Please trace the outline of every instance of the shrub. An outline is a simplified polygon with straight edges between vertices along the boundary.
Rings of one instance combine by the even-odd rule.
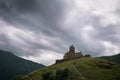
[[[16,76],[11,80],[22,80],[22,76],[20,75],[18,75]]]
[[[85,57],[91,57],[91,55],[87,54],[86,53]]]
[[[56,77],[55,75],[56,80],[66,80],[67,79],[69,74],[69,70],[67,68],[63,70],[61,69],[57,69],[56,72]]]
[[[50,71],[48,72],[46,72],[42,74],[42,80],[50,80],[52,72]]]

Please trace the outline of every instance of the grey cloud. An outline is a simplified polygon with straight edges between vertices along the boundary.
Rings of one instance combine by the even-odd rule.
[[[22,46],[18,45],[20,44],[18,43],[11,42],[11,38],[10,40],[9,37],[5,34],[0,34],[0,41],[3,42],[4,42],[4,44],[0,44],[0,49],[6,50],[9,51],[16,53],[16,55],[20,55],[18,56],[25,55],[30,55],[30,53],[26,52],[23,50],[22,51]]]
[[[104,51],[106,50],[106,47],[98,41],[105,42],[103,41],[108,41],[118,46],[120,39],[118,36],[120,36],[119,33],[119,24],[117,25],[112,24],[105,27],[104,26],[100,21],[102,20],[101,16],[92,14],[92,11],[90,11],[82,12],[82,10],[79,12],[79,8],[78,10],[79,14],[75,15],[75,20],[74,20],[70,23],[67,25],[65,25],[65,18],[67,15],[69,20],[72,17],[68,15],[70,8],[68,11],[67,7],[71,7],[71,5],[66,5],[64,1],[52,0],[0,0],[0,19],[4,21],[9,24],[5,27],[10,27],[11,24],[14,28],[20,29],[18,30],[25,32],[25,34],[19,33],[13,33],[14,36],[12,40],[7,32],[3,32],[3,34],[0,33],[0,49],[8,50],[15,53],[20,56],[35,56],[41,54],[40,51],[42,50],[55,51],[53,52],[64,54],[67,50],[68,52],[68,47],[72,44],[74,44],[76,48],[76,51],[82,50],[82,52],[86,54],[88,53],[92,55],[93,56],[97,56],[104,55]],[[91,26],[94,30],[91,32],[86,32],[82,30],[87,26]],[[16,37],[22,42],[20,43],[14,38]],[[83,33],[87,35],[87,40],[86,38],[83,34]],[[33,35],[29,33],[33,33],[35,35]],[[40,52],[38,54],[37,50],[38,51]],[[0,26],[3,27],[5,26]]]
[[[28,0],[30,1],[22,0],[23,1],[16,0],[12,0],[12,2],[8,0],[9,1],[3,1],[3,2],[6,7],[0,6],[4,8],[3,9],[0,13],[2,18],[11,24],[16,26],[20,28],[32,30],[39,33],[39,32],[43,32],[48,35],[51,36],[56,36],[55,33],[60,33],[60,29],[58,23],[59,25],[59,20],[62,20],[60,19],[64,13],[64,9],[65,9],[61,1],[51,0],[52,1],[46,0]],[[7,4],[8,4],[13,7],[8,8],[7,9]],[[31,9],[28,9],[29,8]],[[33,8],[35,9],[32,9]]]
[[[115,35],[119,35],[118,31],[119,33],[118,29],[119,31],[119,25],[110,24],[110,25],[105,26],[102,24],[101,24],[100,20],[102,19],[100,18],[97,19],[94,19],[91,24],[94,28],[96,30],[93,35],[95,39],[103,41],[109,41],[113,43],[114,44],[118,44],[120,42],[120,38],[119,38]]]

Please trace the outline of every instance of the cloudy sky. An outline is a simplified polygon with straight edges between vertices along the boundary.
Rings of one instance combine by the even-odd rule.
[[[76,51],[81,51],[85,54],[89,54],[93,56],[97,56],[112,55],[116,54],[120,52],[120,10],[119,3],[120,5],[120,0],[0,0],[0,49],[13,52],[15,55],[40,63],[47,65],[54,63],[56,59],[61,59],[66,52],[68,51],[68,47],[72,44],[76,47]]]

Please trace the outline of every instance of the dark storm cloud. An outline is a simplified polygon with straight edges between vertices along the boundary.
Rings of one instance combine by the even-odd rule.
[[[59,36],[56,34],[58,34],[60,30],[58,26],[58,21],[59,23],[60,18],[63,14],[62,7],[63,9],[62,2],[53,0],[49,1],[51,0],[28,0],[30,1],[26,0],[8,0],[4,1],[6,0],[1,0],[1,5],[0,7],[1,9],[0,13],[2,18],[6,21],[12,25],[17,26],[15,27],[21,28],[27,30],[29,30],[38,34],[42,33],[46,35],[47,36]],[[41,47],[45,48],[43,46],[43,45]],[[29,42],[31,41],[26,41]],[[31,43],[33,43],[32,41]]]
[[[65,8],[63,5],[65,5],[61,2],[63,1],[49,0],[28,0],[30,1],[24,0],[15,0],[9,1],[9,0],[7,1],[3,1],[4,6],[2,11],[1,12],[1,18],[2,16],[4,20],[11,24],[16,26],[16,27],[29,30],[39,34],[41,32],[48,36],[59,36],[61,37],[62,30],[61,29],[59,26],[59,23],[61,19],[63,14],[64,14]]]
[[[2,1],[1,4],[2,6],[1,7],[2,11],[1,9],[1,14],[6,21],[7,19],[10,23],[10,21],[12,22],[16,22],[18,21],[18,24],[20,22],[24,24],[28,24],[29,27],[29,23],[31,26],[32,22],[31,24],[32,21],[27,19],[26,21],[26,18],[32,17],[34,22],[37,20],[34,21],[34,17],[36,20],[37,16],[39,21],[40,19],[40,23],[42,18],[42,21],[45,23],[43,24],[49,25],[52,29],[57,28],[56,26],[58,22],[58,20],[60,20],[61,15],[62,17],[63,11],[63,6],[62,2],[54,0],[29,0],[30,1],[26,0],[11,0],[13,1],[7,0],[9,1]],[[13,21],[16,20],[17,20],[17,21]],[[39,27],[41,27],[40,25]],[[22,16],[24,17],[21,17]]]

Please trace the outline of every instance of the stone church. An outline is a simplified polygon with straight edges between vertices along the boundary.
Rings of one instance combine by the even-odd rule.
[[[66,60],[77,58],[79,58],[83,57],[83,56],[82,52],[75,53],[75,48],[72,44],[69,48],[69,51],[65,54],[63,59]]]
[[[92,57],[88,54],[84,56],[81,51],[76,53],[75,50],[75,48],[72,44],[69,48],[69,51],[66,53],[65,54],[63,58],[64,59],[58,60],[56,60],[56,65],[57,63],[61,63],[61,62],[73,59],[85,57]]]

